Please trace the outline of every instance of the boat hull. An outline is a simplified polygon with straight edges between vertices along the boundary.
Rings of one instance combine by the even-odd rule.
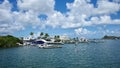
[[[63,48],[61,46],[55,45],[49,45],[45,46],[41,45],[43,46],[39,45],[39,48],[47,49],[56,48]]]

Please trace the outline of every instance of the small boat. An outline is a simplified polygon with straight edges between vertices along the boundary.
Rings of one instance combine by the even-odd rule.
[[[54,44],[63,45],[65,43],[59,42],[47,42],[47,44]]]
[[[93,43],[104,43],[104,40],[91,40],[88,42]]]
[[[52,48],[62,48],[62,47],[57,45],[53,45],[43,44],[39,44],[38,47],[41,48],[47,49]]]

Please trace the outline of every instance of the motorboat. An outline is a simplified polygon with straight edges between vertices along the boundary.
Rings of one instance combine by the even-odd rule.
[[[38,47],[41,48],[47,49],[50,48],[62,48],[62,47],[57,45],[53,45],[43,44],[39,44]]]
[[[63,48],[61,46],[55,45],[51,45],[47,44],[47,41],[43,39],[38,39],[40,40],[36,40],[35,43],[39,48]]]

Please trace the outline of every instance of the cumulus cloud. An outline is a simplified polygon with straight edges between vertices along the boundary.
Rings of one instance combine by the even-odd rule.
[[[102,15],[104,16],[96,17],[92,17],[90,21],[93,23],[91,24],[120,24],[120,20],[118,19],[112,20],[110,16],[106,15]]]
[[[38,27],[42,28],[45,27],[46,24],[47,22],[40,19],[39,16],[39,15],[43,14],[48,15],[50,16],[54,11],[54,0],[45,0],[47,1],[39,0],[29,0],[31,1],[23,0],[18,0],[17,2],[17,6],[19,10],[20,11],[14,11],[10,10],[15,6],[12,6],[11,2],[10,4],[8,0],[4,0],[6,1],[2,1],[4,2],[0,4],[0,30],[1,28],[0,32],[1,34],[6,33],[6,34],[8,33],[12,33],[12,32],[25,29],[26,26]],[[43,24],[44,22],[45,24]]]
[[[113,2],[120,3],[120,0],[113,0]]]
[[[91,31],[90,31],[84,28],[79,28],[74,30],[77,35],[90,34],[93,32]]]
[[[96,14],[106,14],[115,13],[120,10],[120,4],[112,2],[111,2],[104,0],[100,0],[102,1],[98,1],[97,5],[98,3],[98,6],[95,11]]]
[[[47,22],[46,25],[51,26],[54,28],[60,26],[64,24],[65,20],[65,15],[64,15],[61,13],[57,11],[54,11],[54,13],[49,15],[48,16]]]
[[[78,28],[74,30],[75,34],[78,36],[90,36],[88,37],[92,36],[96,35],[94,36],[101,35],[99,36],[106,35],[118,35],[119,37],[120,31],[117,29],[113,30],[100,28],[93,31],[89,30],[85,28],[81,28],[83,27],[79,28]]]
[[[21,11],[33,10],[35,13],[44,14],[44,13],[47,14],[53,11],[54,9],[54,4],[55,4],[54,0],[28,0],[30,1],[26,0],[18,0],[18,6]]]
[[[25,28],[21,25],[23,24],[16,23],[14,19],[15,18],[13,12],[11,11],[12,7],[12,5],[8,2],[10,1],[5,0],[1,5],[0,3],[0,34],[6,34],[11,33],[18,30],[24,29]]]
[[[54,10],[55,4],[55,0],[21,0],[17,0],[17,6],[19,11],[13,11],[11,10],[13,6],[12,5],[8,0],[4,0],[4,2],[0,4],[0,29],[1,27],[0,33],[5,32],[12,32],[25,29],[26,26],[30,26],[35,27],[45,28],[46,26],[50,26],[54,28],[79,28],[75,30],[75,32],[80,33],[82,32],[84,34],[90,33],[90,31],[86,29],[80,28],[78,27],[85,26],[89,26],[103,24],[120,24],[120,19],[112,19],[110,15],[111,14],[116,14],[119,10],[120,12],[120,7],[119,0],[113,0],[113,2],[109,2],[109,0],[98,0],[96,4],[97,6],[95,7],[91,2],[90,4],[90,0],[74,0],[74,2],[72,3],[68,3],[66,4],[67,8],[65,8],[71,10],[65,13],[67,14],[64,14],[58,11]],[[48,17],[44,20],[40,19],[39,16],[43,14],[47,16]]]
[[[114,2],[110,2],[107,0],[99,0],[97,3],[97,7],[94,7],[93,4],[90,3],[86,0],[76,0],[72,3],[68,3],[66,4],[68,8],[69,10],[70,8],[70,12],[68,12],[69,17],[72,17],[74,21],[73,23],[75,24],[79,24],[79,26],[90,26],[94,24],[101,24],[99,23],[104,24],[120,24],[120,20],[118,19],[112,20],[110,16],[110,14],[114,14],[119,11],[120,11],[120,4]],[[77,25],[73,26],[76,27],[76,26]]]

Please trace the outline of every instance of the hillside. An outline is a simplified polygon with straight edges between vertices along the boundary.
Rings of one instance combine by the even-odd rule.
[[[2,47],[6,48],[10,47],[14,47],[18,46],[17,43],[20,42],[18,43],[22,42],[17,38],[13,36],[9,35],[5,36],[0,36],[0,48],[4,48]]]
[[[120,39],[120,37],[114,36],[109,36],[105,35],[102,39]]]

